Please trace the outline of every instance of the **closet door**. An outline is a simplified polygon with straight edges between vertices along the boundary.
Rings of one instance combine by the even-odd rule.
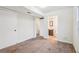
[[[2,48],[15,44],[15,43],[17,40],[17,32],[16,28],[17,24],[17,14],[12,11],[5,8],[1,8],[0,6],[0,48]]]

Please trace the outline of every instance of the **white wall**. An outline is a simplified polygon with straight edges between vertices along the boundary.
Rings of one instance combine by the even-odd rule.
[[[28,15],[22,14],[18,14],[18,39],[21,41],[26,40],[32,38],[36,36],[35,33],[35,21],[33,17]]]
[[[16,12],[5,8],[0,7],[0,49],[13,45],[28,39],[35,37],[35,33],[34,28],[35,24],[34,26],[34,20],[32,16],[27,15],[19,13]],[[13,30],[17,29],[16,30],[16,31]]]
[[[37,37],[38,35],[37,34],[41,35],[40,34],[40,18],[39,17],[35,17],[35,32]]]
[[[67,8],[65,9],[57,10],[50,13],[48,13],[46,17],[51,16],[58,16],[58,32],[57,37],[58,39],[57,40],[69,43],[73,43],[72,42],[73,37],[72,39],[73,35],[72,31],[73,33],[72,27],[73,29],[73,9],[71,8]],[[45,34],[43,35],[47,36],[48,34],[48,30],[46,29],[48,29],[47,25],[48,27],[47,23],[45,23],[41,24],[43,25],[42,28],[44,29],[40,30],[43,32],[43,30]],[[47,17],[45,21],[46,22],[47,22]],[[46,31],[46,32],[45,33],[45,31]]]
[[[79,52],[79,7],[74,7],[73,10],[73,19],[74,17],[73,22],[73,44],[75,48],[76,52]]]
[[[48,38],[48,22],[46,16],[45,18],[40,20],[40,35],[46,38]]]

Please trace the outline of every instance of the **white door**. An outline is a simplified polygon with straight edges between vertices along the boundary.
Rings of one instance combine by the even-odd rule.
[[[17,22],[17,16],[16,18],[17,14],[12,11],[9,10],[4,8],[0,8],[0,29],[1,27],[0,32],[0,37],[1,35],[0,40],[0,48],[2,48],[15,44],[15,43],[17,40],[17,34],[16,30]]]

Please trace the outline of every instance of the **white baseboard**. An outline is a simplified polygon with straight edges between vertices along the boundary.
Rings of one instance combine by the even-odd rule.
[[[36,38],[34,37],[30,37],[22,40],[17,40],[19,41],[15,42],[8,44],[5,45],[0,47],[0,49],[2,49],[15,45],[24,41],[28,40],[32,38]]]
[[[56,40],[58,41],[71,44],[73,43],[68,41],[62,40]]]

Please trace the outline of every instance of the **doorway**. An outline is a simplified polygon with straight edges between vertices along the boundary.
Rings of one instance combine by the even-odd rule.
[[[48,19],[48,33],[49,39],[52,39],[54,40],[57,39],[57,26],[58,24],[57,19],[58,21],[57,16],[49,16]],[[53,38],[54,38],[55,39],[53,39]]]

